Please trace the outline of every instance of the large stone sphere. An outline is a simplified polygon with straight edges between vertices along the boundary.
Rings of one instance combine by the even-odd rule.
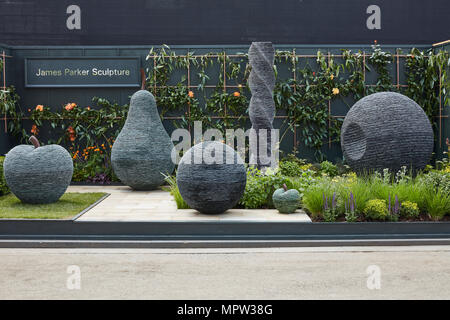
[[[177,177],[177,184],[182,197],[190,207],[202,213],[209,214],[213,214],[222,213],[235,206],[240,199],[244,192],[246,183],[246,171],[243,161],[240,157],[231,147],[215,141],[208,141],[197,144],[187,151],[182,158],[178,166]]]
[[[392,92],[382,92],[369,95],[359,100],[350,110],[346,116],[341,131],[341,144],[344,156],[349,165],[356,171],[371,170],[376,170],[388,168],[395,172],[405,165],[408,169],[416,170],[424,168],[429,161],[433,150],[434,138],[432,127],[426,114],[418,104],[404,95]]]
[[[7,153],[4,162],[4,175],[7,183],[12,193],[24,203],[39,204],[43,204],[56,202],[66,191],[71,181],[73,172],[73,164],[72,157],[66,149],[58,145],[50,145],[39,147],[28,145],[20,145],[15,147]]]

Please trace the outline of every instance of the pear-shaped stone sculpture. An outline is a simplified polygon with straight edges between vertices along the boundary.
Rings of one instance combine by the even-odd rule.
[[[155,189],[161,185],[164,181],[164,175],[172,174],[174,167],[171,157],[171,153],[174,146],[168,134],[164,128],[159,115],[154,96],[149,92],[145,90],[140,90],[132,95],[128,115],[125,124],[113,145],[112,150],[111,159],[114,172],[122,182],[136,190],[150,190]]]
[[[7,184],[15,196],[25,203],[36,204],[44,204],[57,202],[67,189],[71,181],[73,172],[73,163],[72,158],[68,151],[61,146],[53,144],[52,145],[40,146],[39,142],[36,137],[32,136],[29,141],[34,145],[18,145],[8,152],[5,158],[4,165],[4,174]]]

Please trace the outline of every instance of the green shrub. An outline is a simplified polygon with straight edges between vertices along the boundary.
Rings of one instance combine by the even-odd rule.
[[[340,195],[344,200],[350,192],[353,194],[354,199],[355,211],[358,213],[362,213],[368,201],[377,197],[373,191],[373,186],[370,182],[363,178],[357,178],[355,182],[350,185],[346,188],[340,188]]]
[[[174,198],[175,201],[178,209],[190,209],[189,205],[185,202],[180,193],[176,182],[176,178],[173,176],[166,176],[165,174],[165,180],[169,185],[168,190]]]
[[[369,219],[376,220],[385,220],[387,219],[389,214],[388,211],[387,205],[385,200],[379,199],[372,199],[367,202],[365,206],[364,213],[365,217]]]
[[[426,212],[433,218],[431,219],[437,220],[441,219],[446,215],[450,213],[450,198],[448,194],[439,189],[437,192],[431,190],[426,194],[424,195],[426,206]]]
[[[338,175],[338,167],[332,163],[328,161],[324,161],[320,163],[320,170],[321,172],[326,174],[331,177],[334,177]]]
[[[5,176],[4,178],[3,171],[3,166],[4,156],[0,157],[0,196],[5,195],[9,193],[9,189],[6,183]]]
[[[333,184],[329,178],[321,178],[313,185],[305,190],[302,200],[303,208],[307,210],[311,213],[313,217],[322,217],[324,212],[324,196],[328,199],[332,198],[335,191],[335,184]]]
[[[346,222],[357,222],[358,218],[358,216],[355,211],[346,211],[344,214]]]
[[[450,194],[450,173],[445,171],[432,171],[428,173],[420,176],[419,181],[427,186],[427,187],[432,188],[437,191],[438,189],[442,192],[448,194]]]
[[[392,194],[398,195],[399,201],[402,203],[407,201],[418,204],[419,211],[424,212],[426,209],[426,195],[428,192],[428,187],[424,184],[421,183],[416,180],[411,180],[410,182],[395,184],[391,187]]]
[[[253,167],[247,169],[247,181],[245,191],[239,203],[248,209],[265,208],[273,207],[272,200],[273,192],[284,184],[289,184],[289,180],[279,172],[275,172],[269,169],[264,173]]]
[[[408,201],[405,201],[401,203],[400,210],[400,214],[402,217],[411,218],[417,218],[419,215],[419,208],[417,204],[417,203],[412,202]]]
[[[301,166],[298,162],[290,161],[281,161],[279,164],[280,173],[285,176],[294,177],[296,176],[300,176],[303,170],[302,170]]]
[[[317,179],[313,176],[315,176],[315,172],[311,170],[308,169],[303,171],[302,172],[299,176],[295,177],[286,177],[287,181],[286,184],[289,189],[296,189],[300,194],[300,199],[302,199],[305,191],[317,182]]]

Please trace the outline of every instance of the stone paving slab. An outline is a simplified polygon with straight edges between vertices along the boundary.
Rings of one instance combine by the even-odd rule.
[[[186,221],[245,221],[296,222],[311,222],[309,216],[303,210],[298,210],[292,214],[280,214],[277,210],[271,209],[232,209],[222,214],[216,215],[205,215],[191,209],[178,210],[176,204],[169,192],[161,190],[147,191],[136,191],[126,186],[70,186],[66,192],[105,192],[111,195],[76,220],[82,221],[175,221],[179,222]]]

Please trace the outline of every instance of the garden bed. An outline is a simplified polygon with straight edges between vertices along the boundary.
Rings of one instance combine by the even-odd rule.
[[[427,167],[423,172],[410,173],[405,166],[397,172],[392,172],[386,169],[381,172],[361,173],[357,174],[344,165],[336,165],[324,160],[319,164],[312,164],[291,156],[280,162],[280,167],[274,170],[269,169],[264,173],[254,168],[247,168],[247,182],[245,191],[236,208],[253,209],[273,209],[272,196],[275,190],[286,184],[289,189],[295,189],[299,192],[301,199],[299,205],[311,218],[312,222],[401,222],[405,223],[416,222],[450,221],[450,167],[448,159],[439,162],[435,168]],[[175,177],[171,177],[166,180],[170,186],[170,191],[179,209],[189,208],[179,193]]]
[[[393,222],[394,223],[399,223],[420,222],[437,222],[436,220],[430,217],[430,215],[426,214],[420,214],[417,218],[399,217],[397,221]],[[327,222],[323,217],[319,217],[311,214],[308,214],[308,215],[314,223],[315,222],[319,223],[323,222]],[[375,222],[370,220],[362,218],[358,218],[355,222],[356,223],[362,223],[367,222],[365,223]],[[335,222],[340,223],[345,223],[347,222],[345,218],[341,216],[337,218]],[[438,220],[444,222],[450,222],[450,216],[445,216]]]

